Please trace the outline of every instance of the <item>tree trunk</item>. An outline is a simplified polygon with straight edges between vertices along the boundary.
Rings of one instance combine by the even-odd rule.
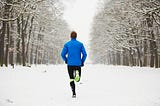
[[[4,62],[4,41],[6,29],[6,22],[4,20],[2,23],[3,27],[2,25],[2,34],[0,36],[0,65],[3,66]]]
[[[14,43],[13,36],[10,36],[10,48],[13,50],[9,52],[9,62],[11,65],[12,67],[14,64],[13,59],[14,61],[13,57],[14,59]],[[11,34],[10,33],[10,35],[11,35]]]
[[[117,52],[116,56],[117,54],[116,59],[117,59],[116,62],[117,60],[117,65],[120,65],[121,64],[120,59],[121,61],[120,52]]]
[[[36,46],[35,57],[34,64],[37,64],[38,56],[38,43]]]
[[[5,65],[7,68],[8,64],[8,60],[9,50],[9,42],[10,38],[9,29],[9,22],[5,23],[8,25],[6,25],[7,29],[7,39],[6,46],[5,59]]]
[[[149,34],[151,39],[150,42],[150,55],[151,53],[150,62],[150,67],[154,67],[155,63],[154,50],[154,42],[155,38],[154,40],[153,27],[153,20],[151,15],[149,14],[148,14],[146,19],[147,21],[148,28],[149,30]]]
[[[26,60],[25,47],[25,38],[27,34],[26,35],[26,31],[29,19],[30,15],[28,15],[26,20],[24,20],[23,14],[21,20],[22,22],[22,27],[21,31],[22,31],[21,35],[22,41],[22,60],[23,66],[26,66]]]
[[[160,67],[160,55],[158,56],[159,60],[159,69]]]
[[[133,51],[131,47],[130,48],[130,54],[129,58],[131,58],[129,60],[130,66],[134,66],[133,55]]]
[[[140,51],[138,47],[136,47],[138,56],[138,66],[142,67],[142,63]]]
[[[21,27],[20,22],[20,18],[21,17],[17,18],[17,29],[18,37],[16,46],[18,46],[16,48],[17,54],[16,58],[17,56],[16,63],[17,64],[21,65],[21,52],[20,48],[21,36],[20,37],[21,33],[21,30],[20,32]]]
[[[22,30],[21,34],[22,44],[22,63],[24,67],[25,65],[25,40],[24,42],[25,38],[25,33],[23,28],[24,26],[24,21],[23,14],[21,19],[22,23],[22,27],[21,32]]]
[[[150,40],[150,50],[151,56],[150,63],[150,67],[154,67],[155,62],[154,51],[154,42],[153,35],[150,36],[152,36],[152,40]],[[152,32],[151,31],[151,33],[152,33]]]
[[[33,46],[34,48],[33,41],[32,43],[30,55],[30,64],[31,64],[35,63],[33,61],[33,49],[34,51]]]
[[[29,31],[28,39],[26,51],[26,61],[28,64],[29,60],[28,52],[29,50],[29,44],[31,35],[33,24],[34,15],[33,17],[32,15],[31,21],[31,25]]]
[[[143,44],[144,44],[143,47],[144,45],[144,49],[143,53],[144,51],[143,60],[143,66],[147,66],[148,64],[147,65],[148,61],[147,63],[148,58],[147,60],[148,56],[147,55],[147,46],[148,48],[147,44],[147,40],[145,38]]]
[[[154,61],[155,59],[154,64],[155,62],[155,67],[158,68],[158,57],[157,48],[154,32],[153,34],[153,30],[151,33],[152,37],[152,48],[154,56]]]
[[[154,55],[155,53],[155,68],[158,68],[158,55],[157,50],[156,41],[154,45],[155,45]]]
[[[142,67],[142,63],[141,56],[139,48],[140,48],[138,43],[135,39],[135,43],[137,52],[138,57],[137,64],[138,66]],[[136,40],[136,35],[135,38]]]
[[[14,59],[15,61],[14,57],[15,58],[14,54],[15,52],[14,47],[15,49],[15,42],[17,41],[14,41],[14,36],[15,36],[13,32],[10,31],[10,41],[8,42],[10,42],[9,46],[11,50],[9,52],[9,63],[12,67],[13,66],[14,69]],[[15,21],[11,22],[10,23],[10,30],[15,30],[15,27],[17,26],[14,25]],[[14,16],[14,13],[11,12],[11,18],[15,17]]]

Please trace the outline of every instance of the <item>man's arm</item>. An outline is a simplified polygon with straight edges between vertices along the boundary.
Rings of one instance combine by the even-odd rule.
[[[81,50],[83,57],[82,55],[82,59],[81,62],[82,60],[82,65],[83,65],[86,59],[87,55],[86,51],[83,45],[82,46],[82,50],[81,48],[82,52]]]
[[[65,44],[62,50],[61,55],[62,58],[65,62],[67,65],[67,59],[66,55],[68,51],[67,46]]]

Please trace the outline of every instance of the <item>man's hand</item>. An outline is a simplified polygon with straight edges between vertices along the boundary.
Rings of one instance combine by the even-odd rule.
[[[67,60],[65,62],[67,65]]]
[[[84,63],[82,63],[81,66],[82,68],[84,65]]]

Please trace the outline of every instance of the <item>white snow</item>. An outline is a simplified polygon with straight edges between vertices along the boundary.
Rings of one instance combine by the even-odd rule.
[[[71,98],[71,90],[69,84],[69,78],[66,65],[50,65],[32,66],[31,68],[27,67],[17,66],[13,69],[11,67],[7,68],[4,67],[0,68],[0,106],[160,106],[160,69],[149,68],[131,67],[119,66],[97,65],[86,64],[82,69],[82,75],[81,82],[76,84],[77,98]]]

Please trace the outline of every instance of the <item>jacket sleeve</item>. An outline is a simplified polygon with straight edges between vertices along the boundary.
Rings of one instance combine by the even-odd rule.
[[[81,60],[83,64],[85,62],[87,55],[86,51],[82,43],[82,47],[81,51],[83,56],[82,55],[82,60]]]
[[[67,60],[66,53],[67,55],[68,51],[66,44],[65,44],[62,50],[61,55],[62,59],[66,62]]]

